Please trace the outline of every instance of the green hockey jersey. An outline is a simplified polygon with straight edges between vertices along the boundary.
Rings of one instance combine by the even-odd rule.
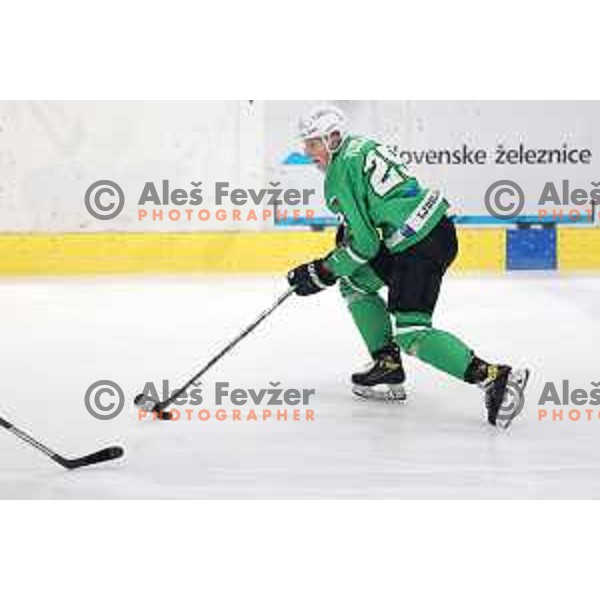
[[[325,199],[328,208],[340,217],[346,228],[344,243],[340,245],[326,258],[325,265],[336,276],[347,276],[376,256],[383,242],[394,253],[403,251],[423,239],[439,222],[448,210],[448,204],[439,191],[424,188],[399,160],[391,149],[376,142],[362,137],[348,136],[333,156],[325,176]]]

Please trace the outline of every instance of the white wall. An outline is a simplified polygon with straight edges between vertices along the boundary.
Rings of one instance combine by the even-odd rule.
[[[173,187],[191,189],[190,182],[201,180],[205,199],[203,206],[210,207],[213,200],[210,193],[215,181],[226,180],[252,186],[262,174],[262,151],[257,145],[262,134],[261,116],[248,102],[5,102],[0,103],[0,179],[0,231],[159,230],[197,229],[199,223],[169,222],[144,224],[137,220],[137,201],[146,181],[160,182],[169,178]],[[123,188],[126,197],[125,210],[112,221],[96,221],[85,209],[83,199],[89,184],[102,179],[114,180]]]

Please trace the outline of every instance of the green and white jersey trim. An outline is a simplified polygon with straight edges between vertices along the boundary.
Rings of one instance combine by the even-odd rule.
[[[431,190],[425,196],[402,226],[384,240],[385,245],[391,250],[396,250],[409,245],[422,237],[435,225],[439,222],[441,218],[446,212],[449,206],[447,201],[439,190]]]
[[[346,245],[342,247],[346,252],[351,260],[360,265],[366,264],[370,261],[360,256],[355,252],[352,249],[349,245]]]

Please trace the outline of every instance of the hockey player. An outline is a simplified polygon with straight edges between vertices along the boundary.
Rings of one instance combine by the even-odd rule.
[[[423,187],[398,159],[391,149],[374,141],[347,133],[345,118],[340,110],[333,106],[318,108],[300,122],[300,133],[305,152],[325,175],[324,190],[327,207],[341,219],[336,239],[336,248],[325,257],[297,267],[288,273],[288,280],[299,296],[311,295],[337,283],[357,327],[373,359],[372,365],[366,370],[352,375],[353,393],[365,397],[405,400],[404,384],[405,376],[400,349],[465,382],[478,385],[485,390],[485,402],[489,424],[507,428],[522,404],[522,396],[529,374],[528,370],[517,370],[507,365],[489,363],[475,355],[469,346],[453,334],[433,327],[432,318],[444,274],[457,255],[458,247],[454,223],[447,217],[448,201],[437,191]],[[387,305],[377,292],[387,286]]]

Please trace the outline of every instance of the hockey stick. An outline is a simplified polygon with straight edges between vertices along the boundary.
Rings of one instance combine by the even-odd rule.
[[[15,426],[0,416],[0,425],[24,441],[45,454],[51,459],[65,468],[70,470],[112,460],[122,457],[124,453],[123,448],[117,446],[109,447],[89,455],[83,457],[72,459],[68,459],[60,455]]]
[[[245,329],[216,355],[197,373],[180,388],[167,399],[160,402],[141,393],[134,398],[134,404],[140,409],[159,414],[160,418],[164,420],[170,420],[170,413],[164,410],[187,391],[192,385],[198,385],[199,379],[215,364],[236,345],[249,334],[289,297],[294,293],[294,288],[289,288],[286,292],[281,295],[270,307],[265,310]]]

